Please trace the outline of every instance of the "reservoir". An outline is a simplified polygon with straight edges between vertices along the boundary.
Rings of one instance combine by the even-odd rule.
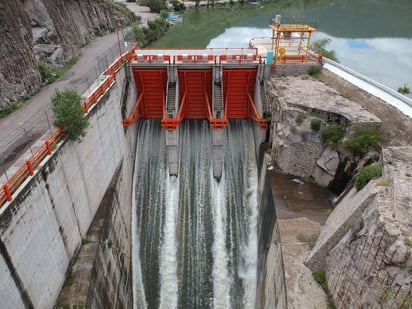
[[[405,84],[412,86],[412,2],[405,0],[390,1],[375,0],[371,1],[337,0],[335,1],[299,1],[277,7],[268,3],[262,3],[240,10],[235,8],[231,14],[222,9],[210,9],[207,13],[188,11],[182,23],[172,29],[168,35],[155,44],[156,47],[247,47],[249,42],[250,38],[264,36],[271,37],[271,31],[268,26],[276,14],[280,14],[285,22],[289,21],[296,22],[302,21],[314,24],[318,30],[314,35],[314,40],[325,38],[331,39],[330,43],[326,48],[334,51],[337,58],[340,63],[395,90]],[[184,40],[178,39],[180,35]],[[195,31],[196,35],[190,34]]]

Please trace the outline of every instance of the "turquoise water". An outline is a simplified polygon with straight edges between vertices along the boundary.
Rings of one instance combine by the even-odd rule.
[[[267,27],[273,17],[277,14],[281,14],[283,19],[302,20],[314,23],[318,30],[314,35],[314,39],[330,38],[331,42],[326,49],[333,49],[339,62],[373,79],[394,89],[404,84],[408,84],[412,88],[412,1],[399,0],[390,2],[374,0],[357,1],[351,0],[337,0],[322,8],[306,8],[282,10],[248,18],[232,27],[226,28],[224,32],[210,40],[208,47],[247,47],[250,37],[271,36],[271,30]]]

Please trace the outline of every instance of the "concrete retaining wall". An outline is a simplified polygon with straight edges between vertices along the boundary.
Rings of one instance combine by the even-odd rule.
[[[118,193],[116,216],[122,217],[122,224],[116,226],[117,218],[111,226],[109,233],[113,240],[113,247],[119,245],[127,252],[129,244],[125,245],[126,240],[117,244],[116,228],[124,229],[123,234],[130,234],[130,223],[127,217],[131,194],[126,185],[132,171],[134,149],[135,139],[124,132],[120,106],[124,77],[122,72],[109,92],[105,95],[89,114],[90,127],[81,143],[74,141],[66,141],[57,152],[37,169],[35,175],[28,179],[12,203],[2,209],[0,220],[0,265],[1,281],[0,299],[6,300],[8,308],[19,308],[25,306],[37,308],[52,308],[65,279],[65,274],[71,260],[80,246],[81,240],[86,234],[107,189],[117,171],[122,178],[115,188]]]
[[[266,163],[263,159],[263,151],[260,152],[259,186],[258,188],[260,197],[259,208],[258,233],[258,255],[259,259],[258,264],[258,280],[257,287],[258,291],[257,304],[256,308],[287,308],[287,299],[285,279],[281,241],[277,222],[276,213],[268,177],[266,175],[267,167]]]

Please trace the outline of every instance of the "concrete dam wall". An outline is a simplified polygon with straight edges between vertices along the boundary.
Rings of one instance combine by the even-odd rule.
[[[39,168],[34,176],[28,179],[17,196],[8,206],[1,209],[0,226],[0,267],[2,288],[0,294],[4,308],[52,308],[58,296],[65,279],[65,275],[72,259],[78,251],[107,190],[112,183],[112,193],[116,198],[109,203],[109,221],[105,228],[106,239],[96,239],[95,242],[111,242],[113,250],[104,245],[95,244],[97,257],[93,267],[96,279],[100,277],[102,281],[94,281],[95,287],[88,300],[95,304],[101,304],[105,295],[113,291],[110,284],[123,285],[116,292],[124,295],[105,299],[106,306],[111,308],[121,304],[126,308],[132,299],[129,294],[130,278],[127,274],[130,270],[130,204],[131,190],[130,186],[132,174],[135,139],[132,128],[125,133],[123,128],[120,105],[125,73],[123,69],[117,75],[117,80],[89,114],[90,127],[82,142],[66,141],[54,155]],[[129,280],[121,281],[110,280],[123,273]],[[83,302],[88,294],[87,289],[83,293]],[[132,102],[136,93],[131,93],[130,98]],[[120,262],[121,255],[129,257]],[[118,300],[117,304],[109,302]]]
[[[127,67],[122,67],[116,74],[116,81],[89,113],[90,127],[81,142],[66,141],[59,145],[57,151],[37,168],[34,176],[27,179],[11,203],[1,209],[0,220],[0,259],[1,285],[0,297],[5,308],[67,308],[75,305],[90,308],[132,308],[131,237],[131,210],[133,166],[136,152],[137,128],[136,123],[125,130],[122,124],[121,103],[127,93],[126,115],[132,108],[137,96],[135,87],[125,87]],[[266,164],[260,159],[259,168],[259,214],[258,231],[259,245],[258,308],[286,308],[286,294],[281,250],[273,202],[265,172]]]

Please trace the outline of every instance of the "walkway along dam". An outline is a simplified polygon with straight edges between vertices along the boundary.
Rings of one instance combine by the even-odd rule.
[[[241,49],[167,50],[134,49],[124,54],[106,70],[103,81],[82,103],[91,125],[81,143],[65,140],[63,129],[57,129],[46,141],[0,188],[0,242],[1,300],[6,308],[46,308],[81,305],[93,308],[211,308],[287,308],[286,292],[280,240],[273,201],[266,178],[266,167],[260,147],[267,137],[269,104],[267,100],[265,79],[270,77],[273,66],[264,62],[255,48]],[[310,66],[319,65],[320,57],[306,54],[280,60],[275,69],[285,74],[290,70],[307,70]],[[331,247],[330,235],[324,234],[318,246],[320,250],[311,263],[318,264]]]

